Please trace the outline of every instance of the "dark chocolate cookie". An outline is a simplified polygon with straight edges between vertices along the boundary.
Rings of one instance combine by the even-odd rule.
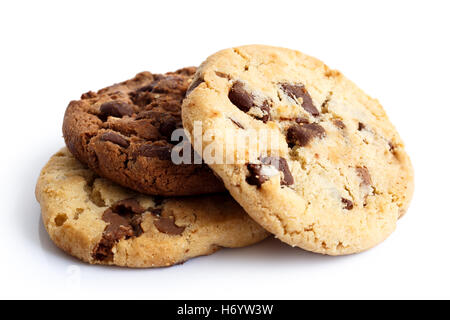
[[[174,164],[171,159],[171,150],[179,141],[171,142],[171,135],[174,130],[182,127],[180,112],[182,101],[196,69],[192,67],[164,74],[155,74],[144,72],[137,74],[133,79],[102,89],[97,92],[88,92],[82,95],[80,100],[70,102],[64,117],[63,134],[67,146],[77,159],[86,164],[99,175],[108,178],[121,185],[146,194],[171,196],[192,195],[224,191],[223,184],[217,179],[209,168],[202,164]]]

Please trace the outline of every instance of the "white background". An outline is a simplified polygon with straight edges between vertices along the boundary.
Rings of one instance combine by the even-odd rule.
[[[278,299],[321,298],[450,298],[450,221],[449,196],[450,61],[450,6],[448,1],[182,1],[2,1],[0,5],[0,144],[1,148],[0,209],[0,298],[147,298],[151,299],[216,298]],[[405,142],[415,168],[416,191],[409,212],[399,222],[397,230],[387,241],[366,253],[342,257],[323,256],[292,248],[272,239],[248,248],[223,250],[212,256],[197,258],[182,265],[163,269],[134,270],[86,265],[64,254],[51,243],[42,225],[39,206],[34,197],[34,186],[40,170],[51,155],[63,146],[61,127],[64,110],[70,100],[79,98],[81,93],[127,79],[142,70],[164,72],[190,65],[198,65],[209,55],[224,47],[257,43],[289,47],[317,57],[332,67],[340,70],[368,93],[381,101]]]

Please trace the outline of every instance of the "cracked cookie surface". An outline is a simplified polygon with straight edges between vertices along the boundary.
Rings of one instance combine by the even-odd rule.
[[[227,189],[255,221],[286,243],[319,253],[337,255],[360,252],[378,244],[394,231],[398,218],[405,213],[411,199],[413,190],[413,170],[402,141],[379,102],[371,98],[338,71],[329,68],[319,60],[293,50],[265,46],[253,45],[223,50],[211,56],[199,67],[182,107],[183,126],[192,136],[196,122],[201,123],[202,133],[209,138],[200,145],[193,145],[199,154],[205,148],[222,150],[227,159],[238,159],[243,161],[207,164],[222,178]],[[235,143],[229,139],[234,136],[246,137],[245,133],[250,131],[267,133],[249,138],[243,153],[239,154],[239,149],[223,147]],[[220,134],[231,130],[231,135]]]
[[[88,263],[142,268],[168,266],[180,263],[194,257],[213,253],[222,247],[239,247],[255,244],[270,235],[248,216],[244,211],[228,194],[175,198],[154,197],[141,194],[119,186],[107,179],[99,178],[95,173],[73,157],[66,147],[53,156],[42,170],[36,188],[36,196],[41,206],[43,222],[53,242],[66,252]]]
[[[155,74],[144,72],[137,74],[133,79],[102,89],[97,92],[89,92],[82,95],[81,100],[70,102],[64,117],[63,133],[67,147],[75,156],[98,174],[124,186],[146,194],[169,196],[192,195],[225,191],[223,185],[205,164],[183,164],[175,165],[171,160],[171,149],[180,142],[171,140],[171,135],[174,130],[182,127],[181,120],[181,103],[196,68],[192,67],[164,74]]]

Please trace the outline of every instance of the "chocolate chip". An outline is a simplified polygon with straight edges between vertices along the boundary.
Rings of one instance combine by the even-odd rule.
[[[342,198],[341,199],[341,200],[344,205],[344,209],[348,210],[352,210],[354,206],[352,201],[348,199]]]
[[[195,79],[190,85],[186,92],[186,96],[188,95],[196,88],[202,83],[204,82],[204,79],[200,77],[199,77]]]
[[[132,106],[124,102],[116,101],[108,101],[110,102],[103,103],[100,107],[100,117],[102,120],[106,120],[108,116],[118,117],[120,118],[124,116],[130,116],[134,113]]]
[[[237,121],[231,118],[229,118],[238,128],[243,129],[245,128],[242,126],[242,124],[241,124]]]
[[[254,99],[253,95],[245,90],[245,88],[244,83],[240,81],[236,81],[232,86],[229,92],[228,96],[231,102],[235,105],[241,110],[245,112],[248,112],[254,105]]]
[[[267,100],[262,101],[258,105],[253,94],[249,93],[245,88],[244,82],[239,81],[235,81],[230,90],[228,96],[231,102],[235,105],[241,110],[245,112],[249,112],[251,108],[259,108],[263,112],[263,116],[257,118],[265,122],[271,119],[270,112],[270,106]]]
[[[346,127],[344,123],[340,120],[335,120],[334,119],[333,124],[340,129],[344,129]]]
[[[148,133],[147,137],[150,141],[149,134],[155,135],[155,133],[158,135],[152,138],[155,140],[161,135],[167,139],[164,139],[170,141],[173,131],[180,127],[181,127],[181,121],[177,116],[177,118],[166,112],[149,110],[150,111],[142,111],[136,116],[136,120],[150,120],[148,121],[136,121],[134,125],[137,132],[141,133]],[[136,129],[141,129],[139,131]]]
[[[94,259],[102,261],[107,260],[111,260],[113,257],[112,249],[117,242],[122,239],[128,239],[132,237],[137,237],[141,235],[143,231],[140,225],[142,222],[142,214],[144,210],[135,199],[125,199],[115,203],[109,208],[105,210],[102,216],[102,220],[108,224],[102,234],[102,238],[95,248],[92,255]]]
[[[161,160],[170,160],[171,158],[171,147],[167,146],[154,145],[144,144],[138,150],[138,155],[151,158],[157,158]]]
[[[109,223],[105,230],[105,233],[113,237],[116,241],[124,238],[128,238],[133,236],[142,234],[142,229],[136,224],[137,220],[132,218],[136,216],[128,215],[124,214],[124,217],[120,214],[115,212],[110,208],[103,213],[102,220]]]
[[[270,110],[270,106],[267,100],[264,100],[262,104],[258,106],[263,112],[263,117],[259,119],[261,120],[265,123],[269,120],[271,119]]]
[[[301,117],[297,117],[295,120],[296,123],[301,124],[305,124],[309,123],[309,120],[305,118]]]
[[[136,199],[132,198],[128,198],[130,199],[126,199],[119,201],[118,201],[111,206],[111,209],[116,213],[120,214],[133,213],[137,214],[141,214],[146,211],[145,210],[139,203]]]
[[[358,131],[360,131],[366,128],[365,124],[364,124],[360,122],[358,124]]]
[[[104,141],[108,141],[118,145],[124,148],[125,148],[129,147],[129,143],[124,137],[117,133],[113,132],[105,132],[100,136],[100,140]]]
[[[271,165],[275,167],[279,171],[283,173],[283,177],[281,181],[281,185],[291,185],[295,182],[289,168],[289,166],[285,158],[279,157],[265,157],[260,160],[265,165]]]
[[[107,209],[103,214],[102,219],[109,224],[108,225],[103,232],[102,238],[95,248],[92,255],[95,259],[101,261],[108,260],[112,260],[113,256],[112,249],[118,240],[127,237],[131,237],[133,234],[133,230],[128,220],[115,213],[111,209]]]
[[[365,167],[358,167],[354,168],[356,169],[358,175],[361,179],[362,180],[362,184],[368,186],[372,185],[372,182],[370,174],[367,168]]]
[[[293,185],[294,181],[293,177],[289,169],[288,163],[284,158],[280,157],[265,157],[261,159],[262,164],[248,164],[247,168],[250,174],[246,179],[247,183],[251,185],[255,185],[259,187],[265,182],[269,180],[272,175],[268,170],[273,166],[277,171],[282,172],[282,177],[280,183],[282,185]]]
[[[93,250],[92,256],[95,260],[102,261],[111,261],[113,257],[112,249],[115,244],[115,243],[114,239],[110,239],[107,237],[103,237],[100,241],[95,247],[94,252]]]
[[[265,182],[270,179],[269,178],[269,177],[264,175],[261,173],[262,165],[258,164],[249,164],[248,163],[247,168],[250,174],[247,178],[246,176],[246,182],[250,185],[255,185],[259,187]]]
[[[157,81],[155,81],[151,83],[136,90],[136,93],[147,92],[151,92],[154,88],[157,83]]]
[[[95,92],[91,91],[84,93],[81,95],[81,99],[89,99],[97,97],[97,94]]]
[[[185,227],[180,227],[176,225],[174,219],[173,218],[161,217],[153,222],[155,226],[160,232],[165,233],[171,235],[180,235],[185,229]]]
[[[298,145],[302,147],[308,145],[309,141],[315,137],[320,138],[324,138],[326,135],[324,128],[318,124],[314,123],[309,124],[297,125],[293,125],[287,129],[287,140],[290,147],[293,147],[294,145]]]
[[[311,97],[303,84],[297,84],[281,83],[280,85],[285,94],[286,94],[293,99],[302,98],[302,107],[313,116],[317,116],[319,115],[319,111],[317,109],[314,105]]]
[[[159,130],[161,134],[169,140],[170,140],[171,137],[174,130],[178,128],[177,127],[178,124],[175,118],[172,117],[167,119],[160,124]]]

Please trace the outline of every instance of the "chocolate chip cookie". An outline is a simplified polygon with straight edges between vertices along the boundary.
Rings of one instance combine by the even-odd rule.
[[[268,233],[251,219],[235,201],[227,194],[177,198],[152,197],[123,188],[107,179],[100,178],[91,170],[74,158],[65,147],[53,156],[41,172],[36,188],[36,196],[41,206],[44,225],[55,244],[68,253],[88,263],[134,267],[156,267],[173,265],[197,256],[210,254],[222,247],[240,247],[256,243],[267,237]]]
[[[227,189],[255,221],[286,243],[319,253],[337,255],[356,253],[375,246],[394,231],[398,219],[407,209],[413,193],[413,170],[403,142],[378,101],[371,98],[338,71],[329,68],[319,60],[294,50],[254,45],[223,50],[209,57],[199,68],[190,87],[182,108],[183,127],[193,136],[195,126],[200,124],[204,142],[193,146],[199,152],[207,150],[222,150],[225,157],[221,163],[208,160],[203,152],[204,159],[223,180]],[[234,135],[241,141],[247,141],[243,148],[228,148]]]
[[[174,164],[171,159],[171,150],[181,141],[171,141],[171,136],[175,129],[181,128],[181,103],[196,68],[192,67],[164,74],[140,73],[130,80],[102,89],[97,92],[89,92],[82,95],[81,100],[70,102],[64,117],[63,133],[67,146],[77,159],[86,164],[100,176],[108,178],[121,185],[146,194],[170,196],[190,195],[219,192],[225,190],[222,184],[206,165],[198,164]]]

